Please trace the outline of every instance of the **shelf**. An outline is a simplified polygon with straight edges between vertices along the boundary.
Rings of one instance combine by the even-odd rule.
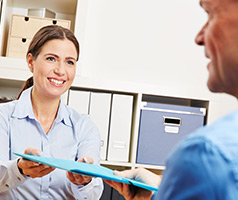
[[[29,71],[29,69],[28,69],[26,59],[13,58],[0,56],[0,68],[5,68],[19,70],[27,70]]]
[[[85,16],[87,15],[87,1],[82,1],[79,6],[79,0],[43,0],[39,1],[25,0],[5,0],[2,4],[2,8],[0,26],[0,55],[5,57],[6,53],[7,45],[10,23],[11,23],[11,17],[13,14],[20,15],[24,15],[24,16],[28,15],[28,8],[46,8],[56,13],[55,19],[71,20],[71,30],[79,35],[84,31],[84,25],[81,21],[81,18],[85,20]],[[80,11],[85,8],[84,16],[80,16],[80,20],[78,16],[80,6]],[[80,35],[80,41],[82,41],[82,37]],[[77,24],[81,22],[81,25]]]
[[[177,88],[165,86],[163,85],[155,85],[139,83],[135,82],[123,81],[111,80],[95,79],[80,76],[76,75],[74,81],[72,85],[72,87],[83,88],[106,90],[110,91],[111,90],[119,92],[121,91],[129,93],[135,93],[135,94],[139,93],[143,95],[144,96],[150,96],[148,95],[154,96],[167,97],[172,98],[191,99],[204,101],[208,101],[210,93],[209,92],[201,94],[202,93],[198,94],[196,91],[184,90],[178,90]],[[203,98],[200,97],[202,96]]]
[[[6,79],[0,79],[0,86],[3,87],[9,87],[14,88],[21,87],[24,82],[25,81],[20,81],[18,80],[14,81]]]
[[[141,167],[154,170],[165,170],[165,166],[148,165],[142,164],[137,164],[133,165],[132,163],[114,162],[104,161],[100,161],[101,166],[102,165],[109,166],[116,166],[124,168],[124,167],[135,168]]]
[[[133,165],[131,163],[117,162],[104,161],[100,161],[100,164],[105,165],[115,166],[126,167],[130,167]]]
[[[160,170],[165,170],[166,167],[164,166],[148,165],[144,164],[135,164],[135,166],[136,168],[141,167],[149,169]]]
[[[178,92],[175,88],[169,88],[159,86],[142,84],[140,83],[136,83],[121,81],[109,80],[91,79],[87,77],[83,77],[76,75],[73,83],[72,88],[92,90],[97,91],[95,90],[106,91],[114,91],[119,93],[136,95],[138,94],[142,94],[144,100],[154,98],[152,99],[158,98],[162,99],[166,99],[170,101],[175,101],[172,99],[176,99],[176,101],[180,101],[187,102],[194,98],[192,102],[196,104],[199,102],[203,102],[203,105],[206,105],[209,100],[208,95],[204,94],[204,98],[201,100],[201,95],[197,94],[192,96],[190,92],[186,91],[182,92]],[[0,59],[0,68],[1,72],[0,74],[0,78],[4,79],[19,80],[25,80],[31,76],[31,72],[29,70],[27,66],[26,60],[22,59],[3,57],[3,55]]]
[[[42,0],[38,1],[26,0],[11,0],[13,1],[9,1],[9,6],[21,8],[25,9],[26,8],[45,8],[47,4],[47,9],[51,10],[58,13],[63,13],[68,14],[75,15],[76,11],[77,4],[77,0],[66,0],[68,1],[62,0]]]
[[[0,75],[0,79],[18,80],[23,81],[27,80],[32,75],[30,71],[27,66],[26,60],[22,59],[0,57],[0,71],[1,71]]]

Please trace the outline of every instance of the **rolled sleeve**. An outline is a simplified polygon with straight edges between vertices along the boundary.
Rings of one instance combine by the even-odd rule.
[[[17,186],[21,184],[27,180],[27,178],[23,175],[20,172],[17,166],[17,160],[13,160],[9,161],[1,161],[0,164],[0,172],[1,176],[0,185],[0,192],[2,192]]]

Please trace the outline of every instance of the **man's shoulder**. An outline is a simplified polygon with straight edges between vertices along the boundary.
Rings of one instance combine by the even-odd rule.
[[[167,161],[166,170],[164,174],[164,184],[162,181],[161,194],[165,191],[170,187],[177,188],[176,190],[171,192],[168,196],[173,195],[181,195],[188,194],[183,191],[192,191],[190,199],[197,197],[200,199],[216,199],[218,195],[222,199],[235,199],[238,195],[237,189],[238,181],[237,175],[238,173],[238,128],[237,121],[238,123],[238,112],[236,111],[220,119],[211,125],[203,127],[190,134],[190,135],[182,140],[175,148]],[[166,199],[172,199],[171,197]]]
[[[197,150],[198,149],[201,151],[218,151],[225,159],[232,160],[238,158],[238,111],[235,111],[223,117],[212,124],[203,127],[190,134],[190,135],[181,142],[180,147],[180,148],[184,149],[186,148],[193,149]]]

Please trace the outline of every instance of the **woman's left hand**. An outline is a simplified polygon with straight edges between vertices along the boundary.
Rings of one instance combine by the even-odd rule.
[[[92,179],[92,177],[86,176],[81,175],[67,171],[66,174],[67,178],[73,183],[77,185],[85,185],[89,183]],[[84,157],[77,160],[79,162],[92,163],[93,165],[94,161],[91,157]]]

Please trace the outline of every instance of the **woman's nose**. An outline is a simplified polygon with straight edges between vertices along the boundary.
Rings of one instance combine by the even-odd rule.
[[[54,70],[55,73],[59,75],[64,75],[65,70],[64,65],[64,63],[60,62],[58,62]]]

